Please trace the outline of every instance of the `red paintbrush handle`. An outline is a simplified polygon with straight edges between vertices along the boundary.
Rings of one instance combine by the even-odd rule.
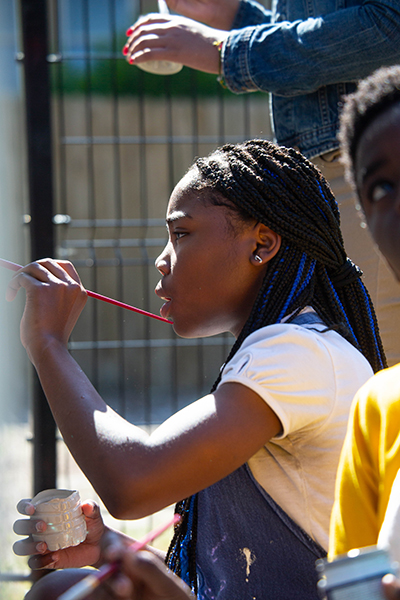
[[[18,271],[22,266],[17,264],[0,258],[0,266],[1,266],[14,271]]]
[[[99,570],[89,575],[70,588],[60,596],[59,595],[58,600],[81,600],[87,596],[102,582],[107,579],[118,570],[118,562],[103,565]],[[142,549],[172,525],[178,523],[181,517],[177,514],[174,514],[173,518],[149,533],[141,540],[133,543],[129,547],[132,552],[136,552]]]
[[[86,290],[88,296],[110,303],[115,305],[138,313],[159,320],[172,324],[172,321],[162,317],[127,304],[88,290]],[[0,266],[15,271],[17,271],[22,268],[22,266],[12,262],[0,258]]]

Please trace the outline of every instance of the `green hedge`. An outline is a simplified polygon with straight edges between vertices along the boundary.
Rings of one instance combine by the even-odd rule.
[[[163,76],[155,75],[145,72],[121,59],[92,59],[87,63],[81,60],[70,60],[53,64],[51,68],[53,93],[73,94],[90,92],[95,94],[108,95],[116,94],[120,96],[132,95],[161,96],[187,97],[196,96],[200,97],[221,95],[232,97],[232,93],[219,85],[214,74],[198,72],[186,67],[176,74],[169,76]]]

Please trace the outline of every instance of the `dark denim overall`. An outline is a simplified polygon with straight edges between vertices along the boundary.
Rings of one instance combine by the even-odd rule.
[[[230,475],[213,485],[198,493],[198,518],[196,556],[198,579],[198,598],[212,600],[319,600],[315,562],[319,558],[326,556],[325,550],[317,543],[281,509],[253,477],[249,467],[245,464]],[[295,325],[321,322],[314,313],[306,313],[295,318]]]

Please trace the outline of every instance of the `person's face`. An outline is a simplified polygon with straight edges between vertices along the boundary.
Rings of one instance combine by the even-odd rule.
[[[365,216],[366,222],[375,242],[387,261],[397,280],[400,281],[400,104],[396,104],[374,120],[368,127],[360,138],[356,154],[355,167],[355,176],[359,197]]]
[[[237,336],[249,316],[265,272],[265,264],[258,265],[254,258],[257,248],[256,238],[257,222],[250,222],[233,231],[229,223],[230,210],[223,206],[216,206],[204,201],[209,191],[191,189],[190,184],[196,173],[191,170],[174,189],[169,202],[166,219],[169,237],[166,247],[155,262],[162,277],[155,290],[157,295],[165,301],[160,311],[162,317],[173,319],[175,332],[184,337],[203,337],[229,331]]]

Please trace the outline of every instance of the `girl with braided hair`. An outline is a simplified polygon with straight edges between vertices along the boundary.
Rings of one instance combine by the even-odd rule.
[[[7,295],[11,301],[21,286],[28,292],[20,336],[38,373],[60,430],[72,454],[112,514],[118,518],[140,518],[176,501],[181,517],[165,561],[201,598],[225,600],[276,598],[280,600],[317,599],[315,560],[326,554],[335,475],[352,397],[363,382],[386,365],[373,308],[359,271],[345,255],[336,202],[321,173],[299,153],[259,139],[240,144],[223,146],[205,158],[197,160],[173,191],[167,209],[168,242],[155,264],[162,276],[155,293],[164,300],[160,315],[173,319],[174,331],[184,337],[199,337],[231,332],[237,339],[210,393],[174,415],[149,435],[115,413],[102,400],[67,351],[67,340],[87,297],[72,264],[48,259],[27,266],[14,276]],[[32,565],[57,567],[101,564],[98,518],[88,522],[90,536],[81,546],[51,553],[28,538],[15,544],[18,554],[37,554]],[[38,522],[19,520],[14,530],[29,535]],[[19,511],[31,515],[34,507],[25,501]],[[97,524],[96,534],[91,534],[94,520]]]

